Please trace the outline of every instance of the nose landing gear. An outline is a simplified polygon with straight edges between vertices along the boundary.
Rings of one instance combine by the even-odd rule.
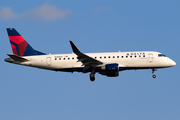
[[[154,78],[156,78],[155,71],[157,71],[157,69],[153,68],[152,71],[153,75],[151,76]]]
[[[155,74],[151,77],[156,78],[156,75]]]

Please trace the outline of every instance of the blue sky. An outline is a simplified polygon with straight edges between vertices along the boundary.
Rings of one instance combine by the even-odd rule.
[[[175,0],[171,1],[167,0],[153,0],[149,1],[139,0],[128,0],[124,1],[114,0],[109,1],[105,0],[68,0],[64,1],[54,0],[49,0],[27,1],[19,0],[13,1],[11,0],[1,1],[0,8],[0,29],[1,41],[0,48],[1,54],[0,69],[1,73],[0,82],[0,119],[5,120],[60,120],[111,120],[153,120],[170,120],[180,120],[180,85],[179,64],[180,58],[179,54],[180,26],[179,1]],[[96,81],[92,83],[89,79],[89,74],[75,73],[55,72],[11,64],[4,62],[4,58],[8,58],[7,53],[12,53],[6,30],[10,27],[16,28],[21,35],[36,49],[43,52],[52,54],[73,53],[69,41],[73,41],[81,51],[86,53],[97,52],[135,51],[157,51],[166,55],[175,61],[178,64],[172,68],[160,69],[156,72],[157,78],[153,80],[151,70],[124,71],[120,73],[120,77],[108,77],[96,74]]]

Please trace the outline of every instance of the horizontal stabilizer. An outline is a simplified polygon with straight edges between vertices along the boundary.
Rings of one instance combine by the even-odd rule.
[[[30,61],[24,58],[19,56],[18,56],[14,54],[6,54],[15,61],[23,62],[28,61]]]

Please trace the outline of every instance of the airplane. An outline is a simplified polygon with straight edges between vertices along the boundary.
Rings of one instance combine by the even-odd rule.
[[[95,73],[100,73],[98,74],[104,75],[108,77],[115,77],[119,76],[119,72],[122,71],[127,70],[148,69],[152,69],[152,73],[153,73],[152,77],[156,79],[155,71],[160,68],[165,68],[175,66],[176,64],[174,61],[163,54],[159,52],[151,51],[145,51],[123,52],[116,52],[94,53],[82,53],[71,40],[70,44],[74,53],[70,54],[46,54],[42,52],[38,51],[31,47],[29,43],[13,28],[7,28],[7,31],[9,38],[13,54],[6,54],[11,58],[6,58],[5,61],[10,63],[27,66],[34,67],[42,69],[57,71],[72,72],[79,72],[86,73],[90,72],[89,76],[91,81],[95,81]]]

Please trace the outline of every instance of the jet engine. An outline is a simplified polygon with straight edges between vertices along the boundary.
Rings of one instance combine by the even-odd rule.
[[[107,64],[101,67],[101,72],[99,72],[100,74],[105,75],[109,77],[114,77],[119,76],[119,67],[117,66],[120,66],[116,63],[112,64]]]

